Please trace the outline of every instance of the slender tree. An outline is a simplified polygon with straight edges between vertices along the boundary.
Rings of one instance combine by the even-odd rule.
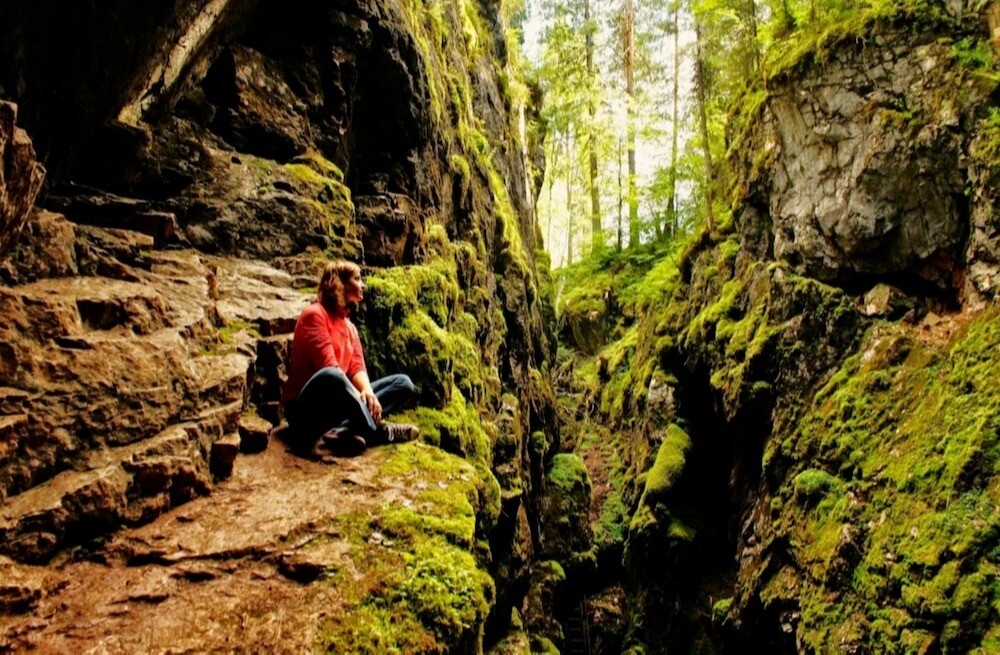
[[[636,10],[635,0],[625,0],[623,8],[622,27],[622,51],[627,100],[626,117],[627,126],[626,131],[628,167],[629,247],[633,249],[638,246],[640,238],[640,230],[638,209],[639,203],[636,175],[636,136],[635,113],[635,27]]]
[[[706,178],[704,187],[706,218],[706,224],[710,232],[715,232],[715,221],[713,205],[714,201],[714,189],[716,173],[711,150],[711,144],[707,119],[707,110],[705,68],[702,43],[702,25],[700,17],[696,12],[694,17],[695,27],[695,42],[696,46],[695,75],[694,83],[696,95],[698,118],[705,164],[705,174]]]
[[[617,201],[617,251],[621,252],[623,245],[623,199],[624,197],[622,179],[622,141],[620,137],[618,138],[616,151],[617,157]]]
[[[566,188],[567,228],[566,237],[567,235],[566,265],[569,266],[573,264],[573,248],[574,216],[572,194],[573,167],[572,146],[572,133],[567,130],[566,137],[567,179]]]
[[[668,219],[670,223],[670,232],[676,235],[679,225],[676,202],[678,149],[679,144],[680,120],[679,106],[680,90],[679,86],[681,57],[680,46],[680,4],[679,0],[673,4],[673,53],[671,141],[671,159],[669,173],[668,204]]]
[[[600,207],[600,191],[598,181],[598,151],[596,121],[597,117],[596,80],[594,64],[594,34],[595,26],[592,21],[591,10],[591,0],[584,0],[584,23],[586,68],[588,87],[587,100],[589,117],[587,146],[589,162],[589,186],[591,207],[592,253],[599,252],[604,246],[604,237]]]

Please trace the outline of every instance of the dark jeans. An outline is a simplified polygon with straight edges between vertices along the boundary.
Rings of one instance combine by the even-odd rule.
[[[366,405],[361,399],[359,392],[340,368],[328,367],[320,370],[309,379],[295,400],[289,401],[285,409],[286,416],[298,442],[313,443],[322,434],[335,428],[342,427],[369,440],[375,436],[377,425]],[[372,387],[383,409],[383,416],[389,415],[407,403],[414,396],[414,385],[408,375],[396,374],[373,381]]]

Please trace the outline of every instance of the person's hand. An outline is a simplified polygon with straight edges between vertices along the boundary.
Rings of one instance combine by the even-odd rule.
[[[361,400],[365,403],[376,423],[381,422],[382,412],[382,407],[376,395],[371,389],[360,391]]]

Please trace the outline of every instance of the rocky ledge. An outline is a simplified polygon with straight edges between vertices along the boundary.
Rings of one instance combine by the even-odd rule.
[[[23,278],[54,267],[67,272],[90,271],[90,276],[47,278],[0,289],[0,305],[6,319],[0,330],[5,385],[0,391],[0,494],[6,501],[0,514],[0,551],[22,561],[43,562],[59,550],[127,524],[143,522],[172,506],[210,491],[214,477],[224,477],[232,467],[232,444],[239,445],[240,422],[252,421],[248,408],[275,422],[281,372],[295,318],[310,296],[294,289],[292,276],[256,262],[207,256],[194,251],[155,251],[152,237],[127,230],[78,226],[51,212],[35,211],[26,226],[37,238],[29,242],[46,255],[21,249],[11,260],[8,273]],[[268,433],[270,423],[244,434]]]
[[[459,458],[419,443],[373,449],[360,458],[336,460],[332,465],[307,461],[291,455],[275,440],[264,452],[247,457],[228,480],[217,485],[211,497],[198,499],[144,526],[127,530],[58,568],[23,565],[0,558],[0,650],[39,649],[49,652],[173,652],[179,649],[206,652],[241,650],[260,652],[481,652],[483,627],[493,596],[493,581],[472,555],[480,481],[471,465]]]

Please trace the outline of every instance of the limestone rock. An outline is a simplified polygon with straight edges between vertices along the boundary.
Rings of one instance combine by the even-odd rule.
[[[609,310],[607,303],[610,298],[610,293],[599,294],[593,292],[576,295],[564,304],[561,318],[562,324],[561,335],[565,342],[573,344],[579,350],[590,355],[598,354],[607,343],[609,334],[608,316]]]
[[[8,558],[0,556],[0,615],[7,614],[20,614],[32,610],[44,596],[51,576],[47,570],[18,564]]]
[[[213,443],[223,434],[233,433],[250,397],[253,379],[276,380],[278,361],[252,366],[257,338],[251,334],[254,324],[278,331],[293,321],[308,299],[289,287],[288,275],[260,264],[206,258],[190,252],[136,254],[136,250],[154,246],[151,236],[108,228],[73,226],[88,266],[105,267],[116,261],[121,277],[46,278],[0,290],[0,304],[7,320],[0,325],[1,376],[9,385],[0,392],[0,493],[9,500],[4,518],[10,546],[4,551],[19,559],[43,560],[73,541],[125,523],[144,522],[173,506],[210,490],[209,463]],[[257,384],[256,401],[277,404],[281,383]],[[52,242],[42,230],[25,233],[25,253]],[[25,520],[43,496],[55,499],[32,528]],[[88,519],[87,502],[100,508],[101,520]],[[127,265],[134,253],[145,262],[146,269]],[[59,215],[38,214],[43,219],[64,226]],[[93,532],[75,530],[85,520]]]
[[[930,36],[891,31],[881,35],[883,46],[869,50],[849,41],[834,49],[826,61],[804,64],[768,83],[769,93],[758,114],[745,119],[751,135],[738,150],[736,161],[741,184],[749,193],[734,216],[744,242],[758,256],[772,255],[793,265],[802,272],[821,279],[846,281],[861,276],[895,274],[955,290],[970,210],[965,196],[967,135],[956,126],[969,120],[984,97],[984,86],[954,70],[947,45],[934,42]]]
[[[592,487],[586,467],[578,456],[570,454],[558,454],[553,458],[550,469],[546,476],[546,485],[540,501],[540,557],[557,561],[574,572],[585,574],[593,569],[596,564],[592,543],[589,519],[589,511]]]
[[[423,241],[423,218],[417,204],[410,198],[402,194],[384,193],[385,194],[358,196],[355,200],[358,224],[365,236],[365,256],[368,263],[379,266],[389,266],[410,263],[416,259],[416,250]]]
[[[37,161],[32,143],[26,132],[15,125],[17,118],[17,107],[12,103],[0,100],[0,261],[8,254],[16,241],[27,219],[32,206],[45,178],[45,168]]]
[[[223,109],[213,118],[220,132],[230,143],[244,151],[281,160],[287,160],[306,150],[309,128],[302,101],[290,87],[281,63],[255,49],[236,45],[224,52],[214,63],[206,80],[208,100],[218,100]],[[235,102],[217,97],[224,93],[233,96]]]
[[[162,246],[181,241],[175,213],[158,211],[153,208],[153,204],[148,201],[119,196],[115,194],[87,191],[77,195],[65,196],[50,196],[47,200],[47,205],[70,217],[74,222],[92,226],[138,232],[152,237],[156,246]]]
[[[563,630],[556,618],[560,588],[566,580],[566,574],[557,561],[540,561],[534,566],[522,611],[525,630],[533,636],[531,652],[550,652],[563,641]]]
[[[895,318],[899,318],[908,311],[915,309],[916,303],[914,299],[908,296],[896,288],[886,284],[878,284],[864,295],[861,306],[861,314],[870,317],[877,316]]]
[[[0,269],[0,279],[6,278],[7,283],[22,283],[34,281],[41,278],[74,276],[79,272],[75,247],[77,239],[74,226],[61,215],[36,208],[30,212],[25,225],[24,236],[15,250]]]

